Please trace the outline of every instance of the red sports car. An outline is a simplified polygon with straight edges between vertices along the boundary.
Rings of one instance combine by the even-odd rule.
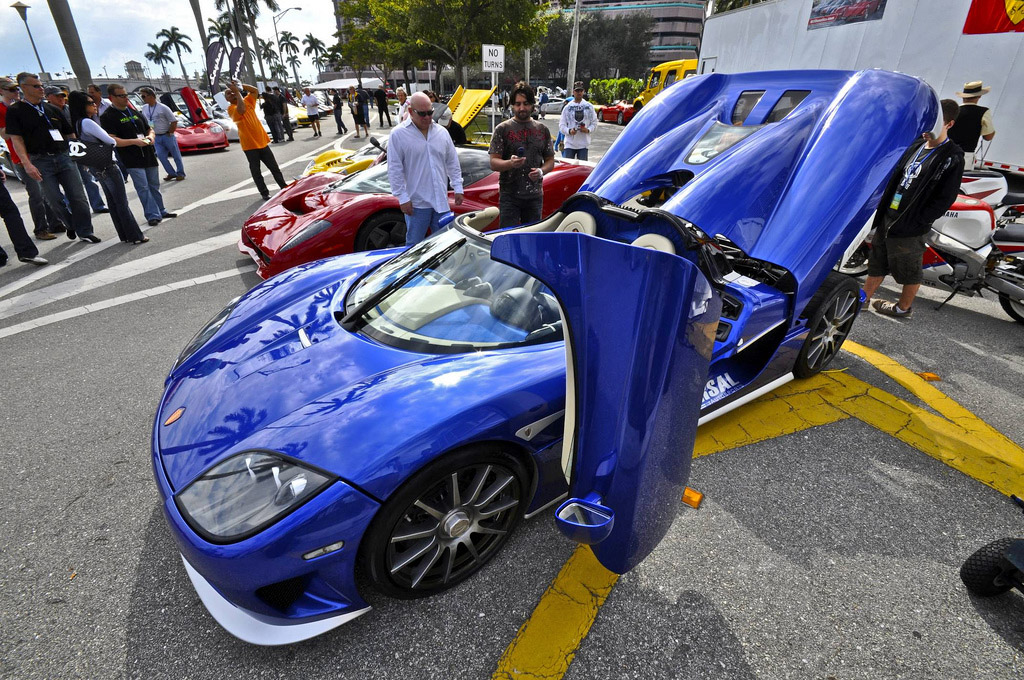
[[[192,88],[184,87],[179,92],[163,94],[160,99],[174,111],[181,113],[185,118],[175,131],[175,135],[180,151],[185,153],[228,148],[229,144],[226,130],[215,121],[207,103]]]
[[[633,118],[635,111],[632,103],[624,100],[614,101],[611,105],[603,107],[600,112],[600,117],[603,122],[614,122],[620,125],[625,125]]]
[[[359,251],[400,246],[405,243],[405,222],[397,200],[391,193],[386,164],[378,164],[351,176],[340,178],[335,173],[317,173],[301,179],[282,190],[248,219],[242,229],[238,248],[252,257],[262,278],[267,278],[297,265],[331,256]],[[449,193],[450,208],[458,214],[481,210],[499,204],[498,172],[491,171],[487,151],[462,146],[458,151],[464,184],[464,200],[460,206],[454,206],[454,194]],[[592,170],[591,164],[557,160],[552,171],[543,176],[544,197],[543,213],[545,217],[557,210],[566,199],[578,190]],[[489,228],[497,228],[497,219]]]

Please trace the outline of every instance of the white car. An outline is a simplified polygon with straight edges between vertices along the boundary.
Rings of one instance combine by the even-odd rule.
[[[560,114],[566,102],[564,98],[555,97],[550,99],[547,103],[540,105],[540,111],[546,115],[551,114]]]

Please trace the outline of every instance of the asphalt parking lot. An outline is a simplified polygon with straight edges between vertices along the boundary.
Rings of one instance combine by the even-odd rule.
[[[109,218],[97,218],[101,247],[59,240],[40,244],[53,269],[12,264],[0,270],[0,471],[0,532],[0,676],[7,678],[103,677],[402,678],[1018,678],[1024,676],[1024,598],[1015,593],[989,600],[968,596],[958,578],[959,564],[976,548],[998,537],[1024,534],[1006,493],[1023,491],[1024,336],[993,299],[957,298],[936,312],[942,293],[925,290],[909,322],[866,313],[856,322],[851,345],[820,378],[795,382],[701,428],[690,485],[706,495],[699,510],[682,506],[668,538],[637,570],[616,579],[558,533],[548,512],[524,523],[494,563],[459,588],[427,600],[399,601],[374,596],[372,612],[321,637],[284,648],[257,648],[228,636],[208,615],[192,589],[161,516],[149,464],[152,419],[169,366],[196,329],[232,298],[258,283],[250,261],[233,246],[240,222],[260,203],[240,151],[235,144],[226,152],[186,157],[187,181],[166,186],[165,201],[182,215],[146,231],[153,241],[137,248],[114,243]],[[273,147],[290,177],[332,140],[330,120],[321,141],[300,130],[294,143]],[[622,129],[602,124],[595,134],[592,161],[603,153]],[[8,184],[27,218],[24,191]],[[915,375],[926,371],[940,379],[927,383]]]

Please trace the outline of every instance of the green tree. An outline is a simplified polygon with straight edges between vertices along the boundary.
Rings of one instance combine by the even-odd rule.
[[[182,73],[187,85],[190,87],[191,85],[188,75],[183,63],[181,55],[182,50],[191,53],[192,49],[188,43],[192,40],[190,37],[180,32],[176,26],[173,26],[169,29],[164,29],[158,32],[155,36],[159,39],[163,38],[167,46],[175,50]]]
[[[312,62],[317,66],[319,74],[320,70],[318,63],[323,55],[328,51],[323,41],[315,37],[311,32],[300,42],[307,47],[303,52],[304,55],[312,58]]]
[[[216,19],[208,19],[207,21],[210,25],[208,28],[208,34],[209,42],[214,42],[219,39],[226,45],[229,52],[234,46],[232,40],[233,36],[233,32],[230,15],[225,12]]]
[[[381,79],[387,81],[396,66],[411,61],[419,61],[421,57],[429,51],[409,40],[396,40],[386,21],[380,19],[373,14],[372,0],[351,0],[342,5],[340,13],[344,20],[342,31],[338,32],[339,42],[333,49],[341,56],[341,60],[349,64],[358,72],[365,70],[378,71]]]
[[[258,39],[258,52],[263,60],[264,60],[271,66],[278,62],[278,55],[275,49],[273,42],[259,38]]]
[[[288,31],[281,31],[279,38],[279,42],[278,49],[281,56],[289,55],[285,62],[292,66],[295,78],[295,82],[298,83],[297,65],[300,63],[297,57],[299,50],[299,40],[295,35]]]
[[[394,40],[403,36],[406,40],[435,50],[438,60],[454,65],[457,83],[464,84],[462,68],[478,60],[482,43],[498,43],[506,45],[506,53],[535,45],[544,34],[548,19],[548,4],[531,0],[368,0],[371,15]]]
[[[144,55],[147,60],[161,66],[163,72],[165,87],[167,87],[168,77],[166,66],[168,64],[173,64],[174,60],[170,53],[170,46],[165,42],[147,44],[148,50]]]

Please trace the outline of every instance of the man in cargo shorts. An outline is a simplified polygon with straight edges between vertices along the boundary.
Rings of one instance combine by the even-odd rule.
[[[873,225],[875,230],[868,265],[868,274],[863,289],[867,305],[887,273],[903,287],[898,302],[874,301],[873,308],[880,314],[896,317],[911,317],[912,304],[922,281],[922,262],[927,236],[933,222],[944,214],[956,199],[964,167],[964,153],[946,134],[953,125],[959,112],[959,105],[949,98],[940,102],[943,124],[938,134],[927,132],[905,152],[894,172],[882,197]]]

